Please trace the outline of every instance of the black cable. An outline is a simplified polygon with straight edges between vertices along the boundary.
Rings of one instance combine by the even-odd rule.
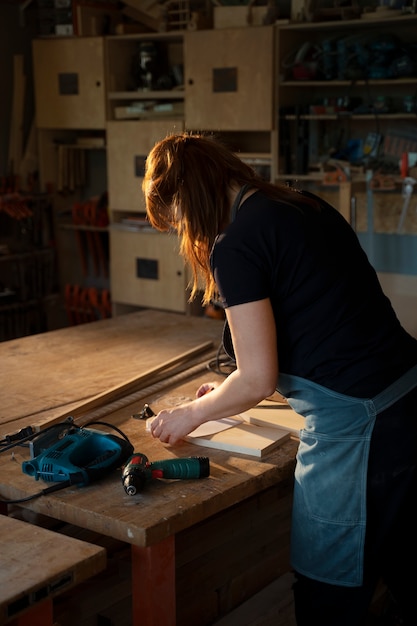
[[[70,480],[66,480],[59,483],[55,484],[36,493],[26,497],[18,499],[14,499],[6,500],[0,499],[0,504],[17,504],[29,501],[37,498],[44,495],[49,495],[49,494],[63,489],[73,484]]]
[[[15,447],[20,446],[26,442],[34,439],[38,437],[55,428],[62,426],[62,423],[68,422],[68,424],[75,428],[80,428],[72,422],[74,418],[70,417],[62,422],[51,425],[37,432],[33,432],[28,435],[21,438],[17,439],[16,438],[24,429],[17,434],[8,436],[0,443],[0,453],[7,451]],[[11,444],[3,446],[2,442],[10,440]]]
[[[115,425],[105,422],[93,420],[85,424],[82,428],[84,428],[93,424],[102,425],[115,430],[117,432],[129,443],[131,443],[129,439],[125,433]]]
[[[218,348],[216,356],[214,360],[208,361],[207,368],[215,373],[224,377],[226,377],[233,372],[236,368],[236,364],[234,360],[228,356],[224,349],[222,341]]]

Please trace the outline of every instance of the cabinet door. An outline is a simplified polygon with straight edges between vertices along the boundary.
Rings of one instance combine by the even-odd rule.
[[[103,40],[101,37],[74,37],[76,38],[38,39],[33,41],[34,84],[35,94],[36,120],[38,128],[102,129],[105,127],[105,94]]]
[[[273,26],[262,26],[260,27],[240,28],[187,32],[184,37],[185,87],[185,118],[187,128],[198,130],[272,130],[273,123]]]
[[[112,211],[144,212],[145,208],[143,195],[141,189],[144,170],[144,163],[147,155],[156,142],[172,132],[181,132],[183,125],[183,121],[163,121],[115,121],[107,123],[107,156],[109,203]]]
[[[130,232],[113,228],[110,232],[111,285],[112,301],[135,306],[155,308],[179,312],[184,312],[186,307],[186,274],[183,260],[178,253],[178,242],[176,236],[157,232]]]

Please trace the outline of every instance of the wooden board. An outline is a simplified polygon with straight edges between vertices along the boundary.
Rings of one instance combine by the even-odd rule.
[[[220,450],[244,454],[261,458],[279,446],[290,438],[290,431],[273,427],[261,426],[245,423],[241,424],[217,433],[200,437],[191,435],[187,436],[185,440],[203,447],[214,448]]]
[[[243,419],[250,424],[280,429],[284,428],[298,437],[300,429],[304,427],[304,418],[298,414],[286,404],[268,400],[264,400],[255,407],[242,414]]]
[[[70,411],[82,401],[86,401],[182,353],[212,339],[215,347],[221,340],[223,323],[217,320],[157,311],[140,312],[0,343],[0,428],[3,433],[13,432],[10,425],[17,420],[22,420],[19,426],[47,421]],[[202,354],[201,362],[206,358]]]

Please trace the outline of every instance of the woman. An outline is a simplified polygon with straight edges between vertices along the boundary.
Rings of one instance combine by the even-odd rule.
[[[266,182],[221,143],[209,137],[184,133],[167,137],[155,145],[147,159],[143,187],[149,221],[156,229],[177,231],[181,252],[193,273],[191,298],[195,297],[202,277],[205,287],[203,305],[220,296],[226,315],[225,349],[235,357],[236,369],[209,394],[210,382],[198,389],[196,400],[158,413],[152,425],[152,435],[173,446],[204,421],[222,418],[248,410],[277,389],[306,421],[301,433],[295,477],[291,548],[291,561],[297,576],[294,591],[297,625],[358,625],[363,623],[378,580],[382,575],[403,612],[404,624],[417,625],[413,577],[408,576],[408,555],[417,555],[412,509],[416,484],[417,440],[417,341],[402,328],[353,230],[337,211],[315,195]]]

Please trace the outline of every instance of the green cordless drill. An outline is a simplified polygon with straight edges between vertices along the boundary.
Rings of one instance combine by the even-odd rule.
[[[143,490],[147,483],[155,478],[176,479],[195,479],[208,477],[210,473],[210,466],[208,457],[196,457],[172,459],[150,462],[144,454],[140,453],[134,453],[127,461],[123,468],[122,481],[125,490],[127,494],[132,496]]]

